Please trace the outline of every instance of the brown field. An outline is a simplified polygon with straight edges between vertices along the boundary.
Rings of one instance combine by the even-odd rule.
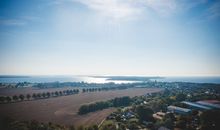
[[[0,104],[0,117],[7,116],[11,117],[18,120],[36,120],[42,122],[52,122],[67,125],[73,125],[77,126],[82,125],[99,124],[103,119],[113,111],[115,110],[115,108],[111,108],[96,112],[80,116],[81,115],[77,115],[77,112],[79,108],[82,104],[94,102],[98,101],[111,99],[116,97],[129,96],[131,97],[143,95],[147,93],[159,92],[162,90],[158,88],[134,88],[132,89],[120,90],[85,93],[81,93],[76,95],[65,96],[54,98],[44,99],[40,100],[28,101],[14,103],[8,104]]]

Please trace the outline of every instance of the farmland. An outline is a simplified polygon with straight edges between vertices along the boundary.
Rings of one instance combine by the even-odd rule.
[[[95,112],[84,115],[78,115],[77,113],[80,106],[84,104],[111,99],[116,97],[129,96],[131,97],[143,95],[147,93],[159,92],[163,89],[155,88],[129,88],[131,89],[119,90],[112,90],[108,91],[96,92],[81,93],[76,95],[72,95],[53,98],[44,99],[40,100],[26,101],[14,103],[6,104],[0,104],[0,115],[1,117],[5,116],[9,116],[18,120],[35,120],[43,122],[52,122],[60,124],[69,125],[73,125],[77,126],[82,125],[99,124],[105,117],[115,110],[115,108],[111,108],[100,111]],[[11,95],[21,93],[32,93],[40,91],[58,91],[55,89],[46,89],[48,90],[42,89],[23,88],[21,89],[14,89],[1,91],[3,96],[4,92]],[[61,89],[66,89],[65,87]]]

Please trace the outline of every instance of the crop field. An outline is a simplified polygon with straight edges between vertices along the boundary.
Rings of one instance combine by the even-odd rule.
[[[159,92],[163,90],[162,89],[156,88],[129,88],[131,89],[119,90],[112,90],[108,91],[94,92],[82,93],[74,95],[64,96],[53,98],[44,99],[28,101],[19,102],[6,104],[0,104],[0,117],[8,116],[17,120],[36,120],[42,122],[52,122],[67,125],[73,125],[77,126],[82,125],[99,124],[105,117],[115,110],[115,108],[104,109],[104,110],[91,113],[84,115],[78,115],[77,113],[80,106],[87,103],[112,99],[116,97],[129,96],[131,97],[143,95],[149,93]],[[18,90],[20,94],[22,90]],[[12,92],[10,93],[16,94],[16,92]],[[41,91],[43,90],[38,90]]]

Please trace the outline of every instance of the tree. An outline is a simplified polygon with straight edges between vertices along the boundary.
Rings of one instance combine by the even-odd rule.
[[[93,125],[92,128],[93,126],[93,130],[99,130],[97,125]]]
[[[31,96],[30,94],[27,94],[26,97],[28,100],[32,97]]]
[[[43,94],[42,92],[42,97],[45,98],[47,96],[45,92]]]
[[[68,90],[66,90],[66,95],[69,95],[70,93],[70,91]]]
[[[70,94],[74,94],[75,92],[74,88],[73,90],[70,90]]]
[[[2,96],[0,98],[0,102],[5,102],[6,98]]]
[[[20,94],[19,97],[22,102],[24,99],[24,95],[22,94]]]
[[[80,126],[76,129],[79,130],[84,130],[84,127],[82,126]]]
[[[177,118],[176,125],[176,127],[181,129],[185,129],[186,127],[187,120],[185,116],[179,116],[179,118]]]
[[[89,130],[98,130],[98,126],[96,125],[92,125],[94,126],[90,126],[86,129]]]
[[[117,130],[115,125],[113,124],[106,124],[108,125],[104,125],[101,130]]]
[[[146,121],[151,121],[149,122],[154,121],[153,116],[152,118],[153,113],[154,113],[152,109],[141,105],[142,106],[138,106],[136,109],[136,111],[139,117],[139,121],[141,122]]]
[[[63,95],[66,95],[66,90],[63,90]]]
[[[3,130],[9,130],[13,120],[11,118],[7,117],[1,116],[0,121],[0,129]]]
[[[70,127],[70,130],[76,130],[74,126],[72,124]]]
[[[193,116],[197,116],[199,113],[199,111],[197,110],[192,110],[192,114]]]
[[[84,114],[88,113],[88,106],[86,105],[82,105],[79,109],[78,115],[79,114]]]
[[[16,95],[15,95],[12,97],[14,101],[17,101],[18,100],[18,96]]]
[[[55,93],[53,92],[51,92],[51,96],[54,97],[55,95]]]
[[[119,130],[126,130],[126,128],[125,124],[121,123],[117,124],[119,125]]]
[[[50,96],[50,92],[47,92],[46,94],[49,99]]]
[[[38,93],[37,96],[37,98],[41,98],[41,93]]]
[[[175,121],[175,117],[173,113],[167,113],[164,118],[167,118],[172,119],[170,120],[174,122]]]
[[[219,130],[220,126],[220,110],[208,110],[210,111],[206,111],[201,114],[201,120],[202,130]]]
[[[55,93],[55,96],[59,96],[59,92],[57,90]]]
[[[129,105],[131,101],[130,97],[126,96],[124,97],[116,98],[115,97],[112,101],[114,107],[124,106],[128,106]]]
[[[41,123],[37,121],[19,121],[15,120],[5,117],[1,117],[0,120],[0,129],[3,130],[67,130],[66,127],[61,125],[49,123],[48,124],[44,123]],[[75,129],[69,129],[68,130],[73,130]]]
[[[37,98],[37,94],[35,93],[33,93],[32,96],[33,99],[36,99]]]
[[[121,116],[120,115],[116,115],[115,120],[118,122],[122,121],[121,120]]]
[[[180,93],[179,92],[176,96],[176,100],[180,102],[181,101],[182,101],[186,99],[186,94]]]
[[[110,107],[114,106],[115,107],[126,106],[130,104],[131,100],[129,97],[120,97],[122,98],[117,98],[103,102],[102,101],[100,102],[93,103],[86,105],[82,105],[79,109],[78,115],[79,114],[85,114],[90,112],[94,112],[95,111],[104,109]]]
[[[173,125],[174,125],[173,121],[169,118],[168,118],[164,120],[164,126],[170,129],[173,129]]]
[[[132,122],[128,124],[128,128],[131,130],[138,130],[139,129],[137,123],[136,122]]]
[[[59,91],[59,95],[62,96],[63,95],[62,91]]]
[[[12,98],[11,100],[11,97],[7,96],[6,99],[7,102],[11,102]]]
[[[79,93],[79,89],[75,89],[75,93]]]

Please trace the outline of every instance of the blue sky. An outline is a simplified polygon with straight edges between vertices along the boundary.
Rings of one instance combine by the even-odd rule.
[[[216,0],[0,0],[0,74],[33,75],[133,75],[182,76],[220,76],[220,70],[220,1]]]

